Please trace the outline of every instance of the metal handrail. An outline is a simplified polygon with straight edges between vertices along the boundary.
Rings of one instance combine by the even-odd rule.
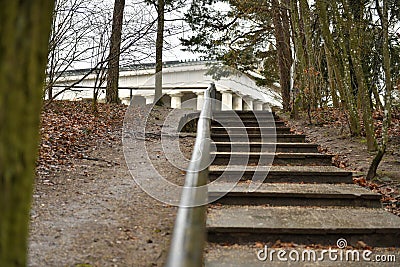
[[[196,139],[190,163],[187,172],[176,219],[167,261],[165,267],[182,267],[203,266],[203,252],[206,239],[206,212],[207,188],[206,186],[208,178],[208,166],[210,159],[210,127],[212,115],[213,104],[215,97],[215,84],[213,83],[205,90],[203,107],[198,122]]]

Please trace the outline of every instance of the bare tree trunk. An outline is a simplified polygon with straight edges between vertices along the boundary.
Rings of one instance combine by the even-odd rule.
[[[361,104],[363,122],[366,134],[367,145],[368,151],[376,151],[376,142],[373,122],[372,115],[371,101],[364,75],[362,66],[361,57],[361,51],[363,36],[364,36],[362,26],[362,14],[357,14],[358,18],[350,10],[347,0],[342,0],[344,11],[346,15],[347,19],[344,25],[349,33],[349,47],[351,59],[354,70],[358,88],[359,99]],[[359,13],[363,11],[363,7],[360,7],[358,11]]]
[[[0,266],[27,266],[27,243],[30,208],[34,178],[34,173],[37,154],[39,131],[40,113],[42,101],[45,72],[54,1],[48,0],[28,0],[12,1],[0,0],[0,7],[0,142]]]
[[[287,31],[288,31],[290,27],[289,23],[288,12],[287,10],[288,6],[281,6],[278,0],[272,0],[273,20],[275,28],[274,32],[277,44],[278,60],[280,75],[280,82],[282,97],[283,104],[283,108],[286,112],[290,110],[290,80],[291,76],[290,71],[291,67],[292,59],[290,44],[290,36]]]
[[[106,73],[105,64],[101,64],[98,70],[97,70],[95,79],[94,84],[93,92],[92,109],[94,115],[97,116],[98,114],[98,97],[101,90],[101,87],[102,85],[105,81],[106,77]]]
[[[106,99],[107,103],[120,103],[120,100],[118,94],[119,65],[120,50],[121,40],[122,26],[124,9],[125,5],[125,0],[115,0],[114,6],[113,17],[112,31],[111,36],[110,48],[110,52],[108,60],[108,73],[107,78]]]
[[[361,132],[360,128],[360,124],[356,100],[353,93],[353,89],[351,75],[351,69],[349,60],[348,55],[348,50],[346,46],[346,38],[343,32],[339,30],[339,39],[338,43],[341,50],[339,53],[335,47],[332,42],[331,51],[335,51],[333,53],[340,61],[337,61],[334,65],[335,69],[335,73],[337,84],[342,84],[342,89],[346,108],[348,112],[350,124],[350,129],[353,136],[359,136]],[[334,5],[332,8],[336,20],[338,24],[341,29],[348,29],[348,27],[346,26],[342,16],[338,11],[338,3],[334,0]],[[341,64],[342,70],[340,70],[339,65],[341,61]],[[322,2],[324,1],[318,1],[318,3]]]
[[[297,70],[296,75],[295,85],[293,89],[293,109],[292,113],[294,118],[298,118],[299,109],[302,104],[304,105],[304,96],[305,80],[304,71],[306,68],[306,52],[304,49],[304,41],[303,43],[304,35],[304,28],[302,23],[300,22],[298,6],[298,0],[290,0],[291,20],[292,38],[294,46],[295,55],[294,55],[296,67],[295,69]]]
[[[381,22],[382,26],[383,34],[383,47],[382,45],[383,64],[385,76],[385,85],[386,89],[384,99],[384,113],[382,129],[382,139],[381,144],[378,149],[378,153],[373,160],[369,169],[367,175],[366,179],[371,179],[375,177],[377,169],[386,151],[388,140],[388,130],[390,126],[391,120],[391,111],[392,105],[391,94],[393,85],[391,80],[390,57],[389,47],[388,26],[388,0],[383,0],[383,6],[382,11],[379,5],[379,1],[376,0],[376,5]]]
[[[333,107],[338,108],[339,106],[339,100],[337,95],[335,82],[334,69],[332,65],[333,63],[330,53],[327,47],[326,42],[324,45],[325,54],[327,63],[328,75],[330,91],[331,97],[332,97]]]
[[[372,92],[374,96],[375,102],[375,108],[381,110],[385,109],[384,108],[382,103],[380,99],[379,92],[378,92],[376,83],[374,81],[374,84],[372,86]]]
[[[48,82],[47,91],[48,99],[52,99],[53,97],[53,91],[54,73],[54,65],[55,51],[53,50],[51,51],[50,62],[50,71],[48,76],[49,78]]]
[[[360,133],[360,126],[357,109],[356,109],[353,96],[351,90],[350,72],[348,64],[347,54],[347,50],[344,44],[343,36],[339,36],[339,44],[335,45],[333,41],[332,35],[329,29],[330,25],[326,10],[327,10],[327,4],[323,1],[316,1],[317,11],[319,15],[319,19],[321,26],[321,30],[325,45],[325,51],[326,57],[332,69],[336,85],[340,94],[340,98],[349,115],[349,123],[351,135],[358,136]],[[339,24],[343,26],[342,20],[337,11],[337,3],[333,1],[332,9],[336,18],[337,18]],[[343,50],[342,53],[338,52],[337,45]]]
[[[316,86],[316,78],[314,73],[315,71],[316,62],[312,42],[312,34],[310,16],[310,11],[309,6],[307,0],[299,0],[300,21],[302,22],[304,31],[303,33],[304,43],[304,48],[306,60],[306,72],[305,74],[307,82],[308,102],[308,109],[312,107],[316,109],[319,98],[319,92]]]
[[[49,100],[53,98],[53,88],[55,69],[55,51],[56,53],[54,46],[50,47],[51,45],[49,44],[49,49],[48,53],[49,53],[48,57],[50,57],[50,65],[48,69],[48,75],[47,73],[48,78],[48,82],[46,84],[46,91],[44,94],[44,98],[46,94],[47,91],[47,95]],[[51,36],[52,36],[55,30],[57,17],[55,11],[53,11],[52,19],[51,32]]]
[[[163,0],[158,0],[157,5],[157,11],[158,15],[157,24],[157,28],[156,51],[156,66],[155,70],[156,74],[155,79],[155,93],[154,102],[158,105],[163,105],[162,100],[161,102],[162,92],[162,75],[163,61],[162,57],[163,53],[164,31],[164,17],[165,1]]]

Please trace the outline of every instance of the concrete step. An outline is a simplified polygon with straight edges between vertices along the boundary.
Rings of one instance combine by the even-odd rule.
[[[239,152],[262,152],[260,151],[267,152],[273,152],[271,151],[280,152],[303,153],[318,153],[318,145],[311,143],[272,143],[250,142],[252,143],[246,142],[214,142],[217,149],[217,151],[224,152],[236,151]]]
[[[217,134],[212,133],[210,138],[216,142],[264,142],[266,143],[271,142],[288,143],[292,142],[301,143],[305,143],[305,135],[295,134],[268,134],[264,135],[254,134],[229,134],[229,135],[225,133]]]
[[[222,119],[218,121],[213,120],[211,124],[213,126],[222,126],[222,125],[226,127],[244,127],[242,126],[251,127],[280,127],[285,126],[285,122],[280,120],[273,121],[271,120],[264,120],[244,119],[245,120],[237,119]]]
[[[257,165],[262,166],[269,165],[273,162],[274,165],[305,165],[332,166],[332,156],[330,155],[318,153],[287,153],[279,152],[281,153],[265,152],[216,152],[210,152],[210,154],[213,159],[212,164],[215,165],[229,165],[227,164],[236,165]]]
[[[261,121],[269,121],[271,122],[276,121],[280,121],[280,118],[276,116],[264,115],[250,115],[252,114],[246,115],[239,115],[241,116],[233,115],[215,115],[215,114],[211,117],[216,121],[223,121],[227,120],[228,121],[235,120],[250,121],[248,120]]]
[[[274,115],[277,113],[265,110],[250,110],[252,111],[244,110],[225,110],[223,111],[213,111],[213,114],[216,115],[224,115],[235,114],[239,115],[246,114],[244,115],[248,114],[265,115],[265,114],[270,115]]]
[[[295,206],[281,207],[255,206],[216,206],[209,208],[207,219],[208,240],[212,242],[228,242],[237,243],[260,242],[273,242],[277,240],[284,242],[294,242],[298,244],[335,244],[339,238],[344,238],[352,245],[360,240],[371,246],[399,246],[400,234],[400,218],[382,209],[345,207],[299,207]]]
[[[265,122],[267,121],[271,122],[276,121],[280,121],[280,117],[266,114],[255,115],[253,114],[238,114],[240,115],[232,114],[223,114],[217,115],[219,114],[213,114],[212,119],[216,121],[226,121],[224,120],[230,121],[234,120],[251,121],[249,120]]]
[[[381,208],[382,206],[380,201],[381,195],[354,184],[305,184],[283,183],[263,183],[254,191],[249,183],[241,182],[238,183],[220,182],[209,184],[208,193],[210,201],[217,200],[213,203],[218,203],[226,205],[258,205],[281,206],[343,206],[377,208]],[[218,199],[222,195],[224,196]]]
[[[278,117],[266,116],[250,116],[252,115],[246,116],[221,116],[217,116],[213,115],[212,119],[215,121],[221,122],[230,121],[239,121],[248,122],[253,121],[258,122],[263,124],[266,123],[272,123],[276,121],[280,121],[282,120]]]
[[[209,180],[213,181],[219,178],[220,181],[230,182],[245,181],[253,179],[262,180],[266,183],[333,183],[345,183],[352,184],[352,172],[348,171],[332,166],[252,166],[233,166],[235,165],[225,166],[211,165],[209,168]]]
[[[251,114],[258,114],[256,115],[262,114],[260,115],[266,114],[270,114],[274,115],[277,113],[265,110],[217,110],[219,111],[215,110],[217,111],[213,111],[213,114],[222,115],[235,113],[236,114],[241,115],[246,114],[244,115]]]
[[[260,134],[268,134],[283,133],[287,134],[291,133],[291,131],[290,127],[238,127],[224,127],[212,126],[211,128],[211,132],[217,134],[229,133],[230,134],[255,134],[253,135]]]

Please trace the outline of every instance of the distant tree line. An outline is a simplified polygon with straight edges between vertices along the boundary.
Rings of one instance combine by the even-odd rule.
[[[0,0],[0,225],[0,266],[26,266],[28,224],[38,146],[40,114],[43,98],[53,99],[62,92],[53,93],[53,85],[69,70],[78,68],[83,61],[91,65],[82,79],[93,73],[97,76],[94,92],[94,102],[99,94],[97,86],[107,82],[107,101],[111,103],[118,102],[118,76],[120,66],[142,61],[148,58],[154,58],[156,62],[157,81],[155,92],[156,96],[162,95],[162,53],[172,45],[164,40],[169,36],[176,36],[184,30],[179,24],[185,11],[185,18],[192,34],[187,38],[182,38],[182,42],[189,50],[202,53],[206,57],[220,60],[239,70],[254,70],[266,77],[257,81],[261,84],[279,84],[282,95],[283,108],[295,116],[299,110],[309,110],[329,106],[340,108],[347,114],[351,134],[358,137],[364,128],[369,151],[378,150],[367,177],[373,177],[386,149],[391,118],[393,89],[399,89],[400,47],[399,25],[400,7],[397,0],[319,0],[315,1],[299,0],[193,0],[186,13],[184,0],[139,0],[131,1],[117,0],[113,3],[100,0],[24,0],[14,1]],[[373,110],[384,110],[382,139],[378,145],[372,122]]]
[[[193,2],[186,17],[193,33],[190,37],[182,40],[189,50],[205,54],[205,57],[217,59],[240,70],[253,70],[263,74],[266,79],[260,79],[258,83],[269,85],[279,83],[281,92],[283,109],[296,117],[299,110],[309,111],[329,106],[342,109],[348,117],[350,133],[355,137],[365,133],[367,147],[369,151],[379,151],[370,169],[368,177],[373,177],[386,148],[392,106],[393,84],[400,84],[400,34],[399,30],[400,8],[398,0],[320,0],[316,1],[298,0],[229,0],[225,1],[213,0],[200,0]],[[374,110],[384,110],[382,139],[379,145],[376,140],[372,115]]]
[[[185,4],[185,0],[174,1],[168,0],[133,0],[129,1],[119,0],[110,1],[92,0],[56,0],[54,10],[48,55],[47,76],[44,96],[51,101],[64,92],[70,90],[73,85],[55,93],[53,91],[53,86],[71,70],[83,68],[87,69],[78,83],[90,75],[95,75],[96,81],[93,90],[94,109],[102,85],[106,84],[106,102],[111,103],[119,103],[118,86],[119,67],[143,62],[156,61],[156,73],[161,73],[162,67],[162,52],[174,48],[166,39],[181,34],[184,29],[182,25],[183,15],[181,11]],[[160,86],[157,86],[156,95],[160,95]],[[158,84],[163,75],[157,75]]]

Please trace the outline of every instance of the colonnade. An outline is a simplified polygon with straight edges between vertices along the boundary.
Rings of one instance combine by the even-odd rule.
[[[219,109],[224,110],[270,110],[270,105],[260,99],[256,99],[249,95],[245,95],[235,92],[231,90],[217,90],[220,94],[221,105]],[[182,108],[182,103],[188,99],[186,94],[191,93],[196,99],[191,102],[190,106],[194,109],[201,110],[203,105],[204,99],[204,91],[195,91],[195,90],[191,92],[187,91],[183,91],[169,92],[165,94],[170,97],[170,103],[165,103],[172,108]],[[142,95],[136,95],[133,97],[141,97],[145,99],[145,104],[149,104],[153,103],[154,99],[154,94],[144,94]],[[122,102],[129,104],[129,98]]]

